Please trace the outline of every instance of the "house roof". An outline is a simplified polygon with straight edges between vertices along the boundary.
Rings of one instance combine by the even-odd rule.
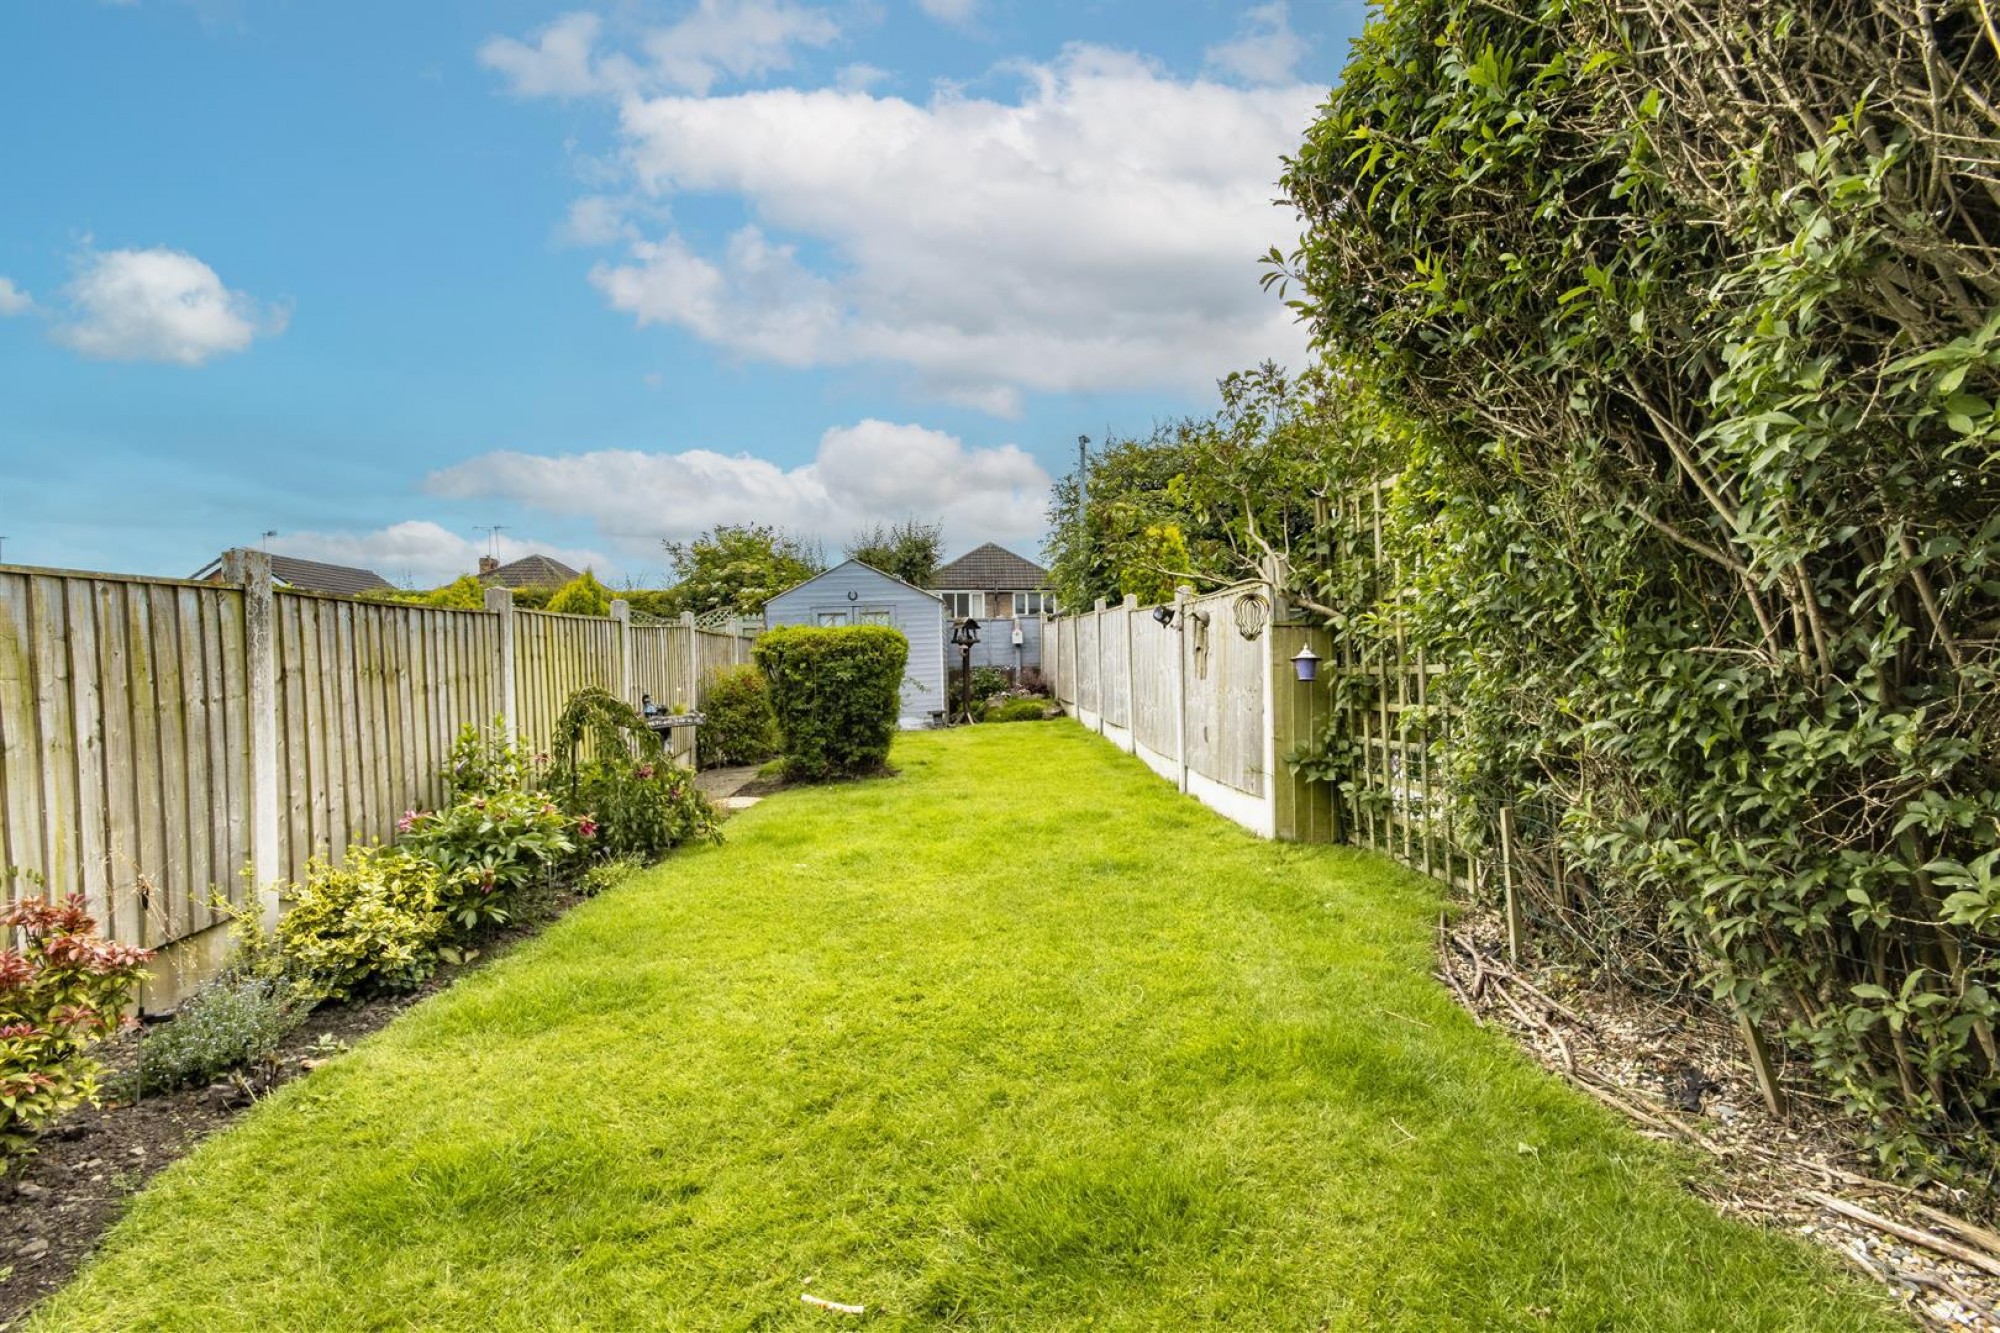
[[[579,572],[562,563],[542,554],[532,554],[478,576],[482,583],[513,589],[563,586],[579,577]]]
[[[974,591],[1001,590],[1032,590],[1048,586],[1048,573],[1045,568],[990,541],[940,567],[929,582],[933,588]]]
[[[347,596],[394,587],[391,583],[372,570],[314,561],[272,553],[270,560],[274,582],[306,591]],[[220,577],[222,562],[219,557],[194,575],[195,580],[213,580]]]
[[[823,579],[848,566],[855,566],[890,582],[920,593],[935,600],[939,600],[937,592],[921,588],[895,576],[856,559],[850,558],[777,593],[773,598],[790,594]]]

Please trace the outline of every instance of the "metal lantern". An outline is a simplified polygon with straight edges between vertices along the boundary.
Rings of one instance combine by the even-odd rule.
[[[1298,680],[1302,682],[1313,682],[1316,678],[1320,657],[1306,643],[1291,659]]]

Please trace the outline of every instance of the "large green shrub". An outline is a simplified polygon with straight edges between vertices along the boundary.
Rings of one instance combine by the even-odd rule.
[[[100,1068],[86,1048],[118,1027],[122,1008],[131,1000],[151,953],[101,939],[79,896],[56,903],[34,895],[14,901],[0,917],[0,924],[14,932],[18,947],[0,949],[0,1167],[31,1148],[36,1134],[70,1108],[95,1098]],[[10,871],[0,875],[0,885],[14,878]]]
[[[574,579],[560,588],[550,597],[546,609],[552,613],[598,616],[608,615],[612,598],[610,591],[596,579],[593,571],[586,569]]]
[[[879,772],[885,768],[899,716],[901,687],[910,646],[902,632],[883,626],[825,628],[797,626],[769,630],[753,647],[754,660],[769,681],[788,775],[806,781]]]
[[[707,681],[703,706],[704,721],[697,731],[699,764],[704,768],[729,765],[761,764],[777,754],[779,739],[767,680],[756,666],[740,666],[715,670]]]
[[[1977,1178],[2000,1170],[2000,936],[2000,414],[2000,120],[1992,109],[2000,62],[1984,0],[1942,0],[1921,15],[1873,0],[1784,14],[1741,0],[1502,7],[1474,0],[1389,0],[1369,28],[1284,182],[1308,230],[1275,279],[1293,287],[1349,403],[1374,411],[1324,452],[1355,464],[1326,493],[1397,475],[1377,536],[1387,561],[1326,562],[1309,577],[1357,649],[1401,639],[1447,669],[1430,702],[1449,705],[1461,827],[1477,828],[1512,803],[1539,861],[1567,869],[1531,882],[1548,942],[1665,990],[1698,975],[1719,1002],[1777,1022],[1872,1132],[1887,1164],[1922,1171],[1954,1156]]]
[[[292,887],[276,936],[287,970],[298,982],[308,1004],[320,998],[341,999],[373,990],[409,990],[430,977],[438,962],[437,946],[448,925],[440,889],[444,876],[436,865],[405,850],[356,844],[338,868],[322,856],[309,861],[304,882]]]

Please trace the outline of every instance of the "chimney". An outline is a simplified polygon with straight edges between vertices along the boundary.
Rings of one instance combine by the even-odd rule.
[[[483,555],[478,558],[478,575],[483,577],[493,574],[500,568],[500,562],[493,555]]]

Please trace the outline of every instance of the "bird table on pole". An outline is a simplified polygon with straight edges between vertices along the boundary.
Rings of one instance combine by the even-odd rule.
[[[973,711],[971,661],[971,649],[979,642],[979,624],[970,616],[953,626],[950,641],[961,648],[962,657],[961,674],[961,708],[954,718],[954,723],[972,723],[977,721]]]

